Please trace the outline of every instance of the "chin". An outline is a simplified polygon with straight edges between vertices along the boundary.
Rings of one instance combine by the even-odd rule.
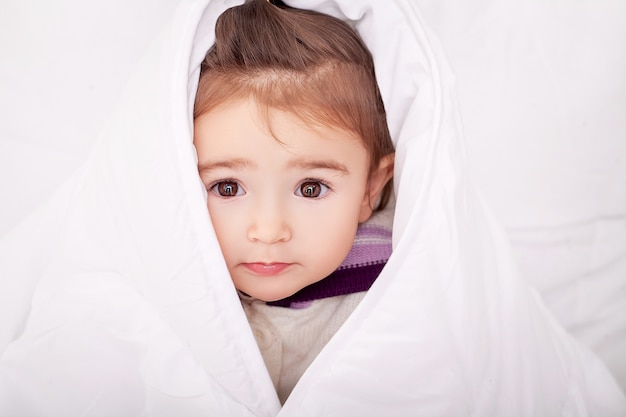
[[[239,290],[243,292],[256,299],[266,302],[271,302],[280,300],[288,297],[296,293],[300,288],[291,289],[287,290],[284,288],[274,291],[270,288],[268,289],[259,291],[258,289],[250,291],[246,291],[244,288]]]
[[[293,293],[282,293],[278,294],[274,293],[270,293],[252,294],[251,296],[256,299],[266,302],[271,302],[280,300],[288,297],[294,294],[296,292],[291,292]]]

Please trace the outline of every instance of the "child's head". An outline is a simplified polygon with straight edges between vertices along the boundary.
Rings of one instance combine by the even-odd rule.
[[[256,298],[268,301],[284,298],[327,276],[339,266],[350,250],[358,224],[368,219],[377,200],[386,201],[393,168],[393,147],[387,127],[383,103],[376,83],[372,57],[356,33],[340,20],[314,12],[278,7],[263,0],[253,0],[225,12],[216,23],[216,43],[209,51],[203,64],[194,110],[194,141],[198,153],[200,174],[208,189],[208,208],[231,276],[238,289]]]

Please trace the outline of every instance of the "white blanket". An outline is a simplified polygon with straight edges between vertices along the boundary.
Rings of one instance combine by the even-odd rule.
[[[471,174],[512,241],[513,252],[525,279],[539,291],[547,307],[568,331],[599,354],[626,391],[626,207],[626,59],[626,2],[621,0],[539,1],[487,0],[472,2],[461,0],[415,0],[443,46],[456,76]]]
[[[3,315],[0,337],[0,415],[15,416],[174,416],[302,416],[309,415],[416,416],[512,416],[624,416],[626,399],[600,361],[566,334],[545,310],[537,296],[518,277],[503,236],[468,182],[452,76],[439,48],[411,1],[295,0],[288,3],[332,14],[353,21],[373,53],[397,151],[395,186],[397,195],[393,255],[367,296],[302,377],[282,410],[227,272],[208,217],[191,139],[191,109],[201,60],[213,40],[213,22],[224,9],[241,1],[182,1],[169,26],[138,67],[103,136],[84,168],[55,197],[0,243],[1,276],[10,283],[2,294]]]

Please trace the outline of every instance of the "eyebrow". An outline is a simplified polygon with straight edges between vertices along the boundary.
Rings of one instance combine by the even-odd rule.
[[[335,171],[343,176],[351,174],[347,167],[343,164],[333,160],[319,160],[297,159],[289,162],[288,164],[288,168],[308,169],[323,169]],[[236,170],[249,167],[253,168],[257,166],[253,161],[243,158],[237,158],[229,160],[213,161],[204,162],[198,165],[198,169],[199,173],[206,173],[220,168]]]
[[[290,168],[309,169],[324,169],[328,170],[337,171],[341,175],[349,175],[350,173],[347,167],[343,164],[333,160],[317,160],[299,159],[295,159],[297,160],[290,161],[288,165]]]
[[[247,167],[254,167],[257,165],[252,161],[247,159],[241,158],[235,158],[235,159],[219,161],[210,161],[202,163],[198,165],[198,170],[200,173],[209,172],[213,170],[222,168],[231,169],[239,169]]]

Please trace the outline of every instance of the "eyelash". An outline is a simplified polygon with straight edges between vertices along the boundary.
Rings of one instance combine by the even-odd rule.
[[[233,179],[223,179],[213,183],[208,187],[208,191],[213,193],[217,196],[221,198],[229,198],[241,196],[246,194],[246,192],[238,181]],[[236,191],[235,195],[222,195],[218,189],[220,185],[226,184],[231,183],[236,187]],[[241,195],[240,193],[241,190]]]
[[[294,192],[296,196],[308,199],[317,200],[325,198],[328,194],[328,193],[333,191],[330,185],[324,181],[314,178],[307,178],[298,184]],[[234,179],[223,179],[214,182],[206,189],[210,192],[214,194],[218,197],[227,199],[229,198],[238,197],[246,194],[246,192],[238,181]],[[307,184],[317,185],[321,187],[320,194],[316,196],[305,196],[302,191],[302,187]],[[219,187],[226,184],[232,184],[235,188],[235,195],[225,195],[220,192]]]
[[[294,192],[296,196],[314,200],[319,200],[327,197],[328,193],[333,191],[329,184],[319,179],[313,178],[309,178],[300,182],[296,188]],[[319,196],[310,197],[306,197],[302,192],[302,187],[309,183],[320,185],[322,188]]]

